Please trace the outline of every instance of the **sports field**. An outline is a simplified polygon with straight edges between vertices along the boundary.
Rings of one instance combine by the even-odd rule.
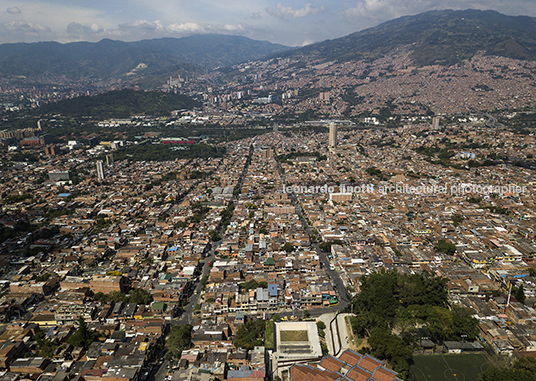
[[[414,356],[414,364],[410,367],[415,381],[473,381],[477,380],[479,374],[486,370],[490,366],[484,354],[446,354],[442,355],[418,355]]]

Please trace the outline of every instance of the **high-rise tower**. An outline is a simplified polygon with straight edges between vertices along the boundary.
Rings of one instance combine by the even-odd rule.
[[[96,164],[97,172],[97,178],[101,180],[105,178],[104,170],[103,166],[103,162],[102,160],[98,160]]]
[[[439,129],[440,123],[440,117],[436,116],[432,118],[432,129],[436,130]]]
[[[335,123],[330,123],[329,130],[329,148],[335,148],[337,144],[337,125],[336,127]]]

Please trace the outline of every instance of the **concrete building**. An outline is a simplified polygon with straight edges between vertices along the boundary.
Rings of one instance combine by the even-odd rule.
[[[342,353],[339,357],[328,356],[323,358],[319,364],[315,365],[293,365],[290,369],[288,377],[289,381],[306,381],[310,380],[341,381],[359,381],[364,380],[401,381],[397,373],[385,367],[385,363],[375,358],[368,355],[361,355],[349,349]]]
[[[58,155],[60,151],[59,146],[54,144],[51,144],[45,147],[45,155],[48,156],[54,156]]]
[[[337,144],[337,126],[334,124],[336,123],[330,123],[329,130],[329,147],[331,148],[335,148]]]
[[[103,162],[104,161],[100,160],[96,162],[97,174],[97,178],[101,180],[105,178],[105,176],[103,166]]]
[[[436,130],[439,129],[440,121],[440,117],[436,116],[437,117],[433,117],[432,122],[432,129]]]
[[[126,278],[122,276],[99,276],[97,275],[92,278],[90,282],[90,286],[91,290],[95,293],[100,292],[107,294],[115,292],[119,292],[121,293],[125,291],[127,287],[126,282]]]
[[[263,149],[261,155],[262,159],[268,159],[273,157],[274,156],[273,151],[271,148],[266,148],[268,149]]]
[[[69,171],[54,171],[48,173],[49,180],[54,181],[67,181],[72,179],[72,173]]]
[[[353,194],[351,193],[330,193],[330,195],[329,196],[331,201],[339,203],[351,201],[353,196]]]
[[[271,356],[273,374],[282,377],[282,372],[288,369],[295,364],[309,364],[321,361],[322,355],[322,351],[317,326],[315,321],[302,321],[300,322],[280,322],[274,324],[274,335],[276,351]]]

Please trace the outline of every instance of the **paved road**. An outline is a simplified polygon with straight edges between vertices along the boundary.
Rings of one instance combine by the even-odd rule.
[[[336,313],[332,312],[334,313],[326,313],[321,316],[317,319],[325,323],[326,328],[325,329],[325,334],[326,344],[328,349],[328,353],[331,355],[335,355],[334,344],[334,339],[332,335],[331,326],[330,322],[333,320],[336,315]]]
[[[193,311],[199,300],[202,287],[203,286],[201,280],[209,275],[210,269],[209,263],[215,259],[215,251],[218,247],[218,243],[212,243],[212,246],[207,257],[205,259],[203,265],[202,270],[195,287],[195,291],[189,299],[180,316],[172,320],[171,324],[180,325],[191,324],[193,319]],[[228,205],[235,205],[241,192],[241,190],[244,178],[248,171],[251,160],[248,160],[239,178],[235,188],[239,192],[233,192],[233,196]],[[224,238],[226,228],[227,227],[219,226],[219,236]]]
[[[345,350],[350,348],[349,340],[349,336],[347,330],[347,326],[345,321],[345,317],[352,315],[347,313],[342,313],[337,316],[337,322],[339,331],[339,335],[341,340],[341,353]]]
[[[161,381],[165,380],[166,375],[169,370],[168,366],[170,366],[169,362],[167,360],[163,360],[161,364],[156,366],[151,373],[148,378],[147,381]]]
[[[326,254],[319,247],[318,242],[313,242],[312,245],[316,252],[324,268],[331,280],[339,295],[339,303],[336,307],[337,311],[345,308],[351,300],[351,297],[338,272],[330,269],[330,263]],[[288,193],[291,200],[296,209],[304,230],[311,237],[313,232],[311,228],[307,223],[302,213],[301,207],[294,193]],[[285,176],[279,162],[277,164],[278,170],[285,183]],[[322,312],[328,312],[328,308],[322,308]]]
[[[209,252],[209,256],[205,258],[202,269],[201,274],[198,278],[199,279],[195,285],[194,291],[190,297],[186,306],[185,305],[181,314],[178,318],[172,319],[171,324],[176,325],[183,325],[192,323],[193,311],[197,303],[198,303],[202,287],[203,286],[201,281],[204,277],[208,277],[210,269],[209,263],[214,260],[215,256],[214,255],[215,245]]]

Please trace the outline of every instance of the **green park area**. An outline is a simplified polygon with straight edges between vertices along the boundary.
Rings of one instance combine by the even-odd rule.
[[[484,354],[451,354],[447,355],[417,355],[413,357],[414,363],[410,368],[411,373],[414,381],[468,381],[477,380],[479,375],[485,371],[490,367],[488,360]]]

